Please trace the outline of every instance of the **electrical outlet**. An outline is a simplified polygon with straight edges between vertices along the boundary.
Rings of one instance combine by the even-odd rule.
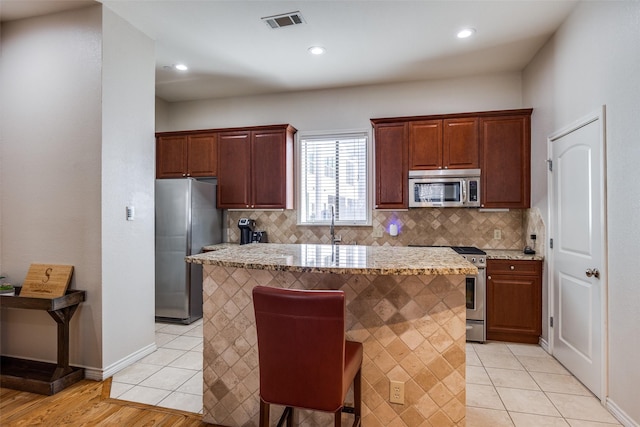
[[[405,383],[398,381],[390,381],[390,403],[404,404],[405,392]]]
[[[383,230],[379,228],[375,228],[372,233],[372,237],[375,238],[382,238],[383,236]]]
[[[501,240],[502,238],[502,233],[500,229],[494,229],[494,237],[492,237],[496,240]]]

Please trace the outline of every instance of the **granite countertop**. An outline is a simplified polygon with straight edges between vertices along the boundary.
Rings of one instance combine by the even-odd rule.
[[[487,259],[506,260],[544,260],[544,256],[536,254],[531,255],[525,254],[520,250],[509,250],[487,249],[483,249],[487,255]]]
[[[478,269],[449,248],[427,248],[387,246],[328,245],[312,244],[289,244],[257,243],[242,245],[224,243],[219,245],[206,246],[203,253],[186,257],[186,261],[190,263],[254,269],[346,274],[407,275],[423,274],[434,275],[443,275],[476,274]]]

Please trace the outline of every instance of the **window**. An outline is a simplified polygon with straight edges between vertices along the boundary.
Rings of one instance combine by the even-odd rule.
[[[298,222],[303,225],[326,224],[331,223],[331,207],[334,207],[335,225],[370,225],[369,191],[367,182],[368,160],[368,134],[364,132],[324,135],[312,134],[299,136],[299,151],[300,191],[298,215]]]

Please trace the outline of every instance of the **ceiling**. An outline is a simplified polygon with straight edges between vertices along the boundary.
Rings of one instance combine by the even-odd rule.
[[[418,1],[398,0],[305,0],[301,1],[239,0],[100,0],[103,4],[156,41],[156,95],[170,102],[209,98],[215,98],[413,81],[522,70],[570,13],[578,0],[422,0]],[[2,20],[17,19],[97,3],[91,0],[56,1],[2,0],[0,15]],[[306,22],[273,30],[260,18],[299,10]],[[464,27],[476,28],[476,35],[467,39],[458,39],[455,34]],[[306,50],[315,44],[327,48],[323,56],[314,56]],[[188,64],[188,72],[165,68],[179,63]]]

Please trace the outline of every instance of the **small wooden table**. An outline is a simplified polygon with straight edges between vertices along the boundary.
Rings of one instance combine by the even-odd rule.
[[[18,297],[21,287],[16,287],[16,296],[0,296],[0,308],[7,308],[41,310],[46,310],[57,323],[57,364],[3,356],[0,361],[0,386],[18,390],[32,392],[40,394],[52,395],[77,382],[84,378],[84,368],[69,366],[69,323],[78,306],[86,298],[86,291],[78,290],[68,290],[64,296],[50,299],[27,297]]]

